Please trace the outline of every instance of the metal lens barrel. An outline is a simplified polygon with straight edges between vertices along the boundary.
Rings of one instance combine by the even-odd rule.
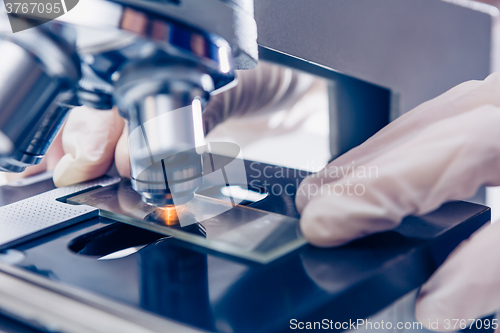
[[[0,157],[0,171],[21,172],[28,166],[36,164],[40,162],[61,126],[68,110],[76,103],[73,88],[81,76],[79,59],[66,41],[51,35],[39,29],[33,29],[29,33],[10,36],[0,36],[0,52],[3,64],[0,68],[0,131],[9,138],[12,144],[12,149]]]

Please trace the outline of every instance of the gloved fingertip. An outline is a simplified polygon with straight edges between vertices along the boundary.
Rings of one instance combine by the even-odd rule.
[[[318,227],[319,223],[316,221],[308,223],[300,222],[300,228],[302,233],[306,240],[312,245],[323,248],[334,247],[340,246],[345,244],[349,241],[341,240],[337,239],[329,234],[324,228]]]
[[[308,178],[305,178],[300,184],[297,190],[295,200],[296,207],[299,213],[302,213],[306,205],[310,198],[309,197],[309,193],[307,192],[307,188]]]
[[[322,201],[324,200],[317,200],[309,203],[302,213],[300,223],[300,228],[302,233],[309,243],[318,247],[328,247],[341,246],[353,239],[347,237],[337,230],[336,226],[339,221],[336,221],[334,216],[330,214],[325,214],[324,209],[329,206],[318,204],[316,201]]]
[[[110,166],[111,160],[107,162],[103,162],[98,165],[91,163],[89,164],[77,159],[70,154],[66,154],[61,159],[54,169],[53,176],[53,180],[56,187],[60,187],[72,185],[91,180],[102,176],[106,173]]]
[[[79,179],[74,179],[71,169],[74,164],[71,160],[75,159],[69,154],[65,154],[61,159],[55,167],[53,174],[53,182],[56,187],[62,187],[71,185],[77,183]]]
[[[115,164],[118,171],[121,177],[126,178],[131,178],[130,160],[129,156],[128,137],[128,129],[126,125],[117,143],[115,150]]]
[[[94,175],[88,175],[89,168],[85,168],[85,166],[80,163],[69,153],[64,155],[54,169],[53,176],[53,181],[56,187],[61,187],[73,185],[82,182],[92,179]],[[94,169],[93,171],[99,171]]]
[[[318,172],[318,173],[310,175],[303,179],[299,186],[297,190],[295,199],[296,207],[299,213],[302,213],[307,204],[320,192],[320,186],[323,184],[317,184],[321,181],[322,171]]]

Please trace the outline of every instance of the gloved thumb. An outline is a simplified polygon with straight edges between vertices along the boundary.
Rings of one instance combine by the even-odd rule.
[[[298,189],[311,194],[312,198],[302,211],[301,222],[302,232],[311,243],[320,246],[337,246],[367,235],[395,228],[406,215],[421,215],[431,212],[447,201],[465,199],[473,195],[481,185],[500,185],[500,144],[500,133],[497,128],[500,121],[500,108],[490,105],[486,105],[473,110],[432,124],[398,146],[383,152],[371,160],[369,164],[351,168],[345,177],[317,186]],[[376,167],[376,172],[370,176],[369,171],[371,166]]]
[[[116,109],[109,111],[102,111],[83,106],[72,110],[64,127],[62,137],[62,144],[65,155],[61,159],[55,168],[53,178],[55,185],[59,187],[74,184],[96,178],[106,173],[114,159],[115,148],[123,129],[124,121],[119,115]]]

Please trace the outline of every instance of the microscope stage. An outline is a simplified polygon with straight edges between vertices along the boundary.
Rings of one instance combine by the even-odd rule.
[[[102,198],[96,205],[108,205],[106,211],[83,205],[72,206],[70,202],[77,199],[73,193],[58,194],[43,204],[47,209],[60,209],[61,218],[52,210],[54,224],[48,224],[42,230],[36,229],[15,241],[4,236],[0,262],[11,260],[9,266],[76,291],[78,297],[87,292],[127,306],[134,310],[183,323],[203,330],[225,332],[277,332],[289,330],[292,318],[301,321],[320,321],[325,318],[337,322],[361,319],[374,314],[424,283],[455,247],[490,219],[490,208],[466,202],[452,202],[425,216],[406,218],[398,228],[355,241],[339,248],[321,249],[306,245],[265,264],[224,251],[234,243],[213,249],[210,232],[220,236],[233,230],[217,230],[202,221],[188,231],[141,220],[156,208],[136,208],[142,204],[116,193],[107,199]],[[274,184],[296,186],[306,174],[289,169],[285,178],[267,179],[262,172],[266,168],[277,167],[245,160],[249,182],[256,184],[267,180],[268,197],[241,209],[246,212],[284,216],[295,222],[299,217],[294,204],[294,196],[274,193],[271,189]],[[0,208],[2,236],[24,221],[35,223],[49,214],[35,200],[36,196]],[[107,178],[105,187],[80,194],[80,198],[94,198],[129,185]],[[157,229],[153,231],[115,221],[124,220],[124,215],[134,223],[146,223],[182,233],[181,237],[172,231],[172,237]],[[136,209],[105,215],[112,210],[111,203],[124,199],[129,204],[119,207]],[[0,187],[0,195],[15,192],[13,187]],[[181,238],[185,236],[199,239],[195,242]],[[213,198],[207,198],[211,202],[226,205]],[[66,203],[54,200],[65,197]],[[68,217],[73,222],[60,222]],[[90,186],[79,186],[82,191]],[[78,210],[77,215],[70,208]]]

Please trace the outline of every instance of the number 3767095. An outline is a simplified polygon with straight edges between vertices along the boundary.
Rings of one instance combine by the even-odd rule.
[[[30,3],[24,2],[22,3],[5,3],[6,9],[8,14],[12,13],[21,14],[50,14],[52,13],[57,14],[61,12],[61,3]]]
[[[447,330],[457,330],[469,328],[472,329],[491,329],[495,330],[499,327],[498,323],[498,319],[490,319],[486,318],[484,319],[470,319],[468,320],[464,319],[458,320],[460,319],[448,319],[444,320],[444,328]]]

